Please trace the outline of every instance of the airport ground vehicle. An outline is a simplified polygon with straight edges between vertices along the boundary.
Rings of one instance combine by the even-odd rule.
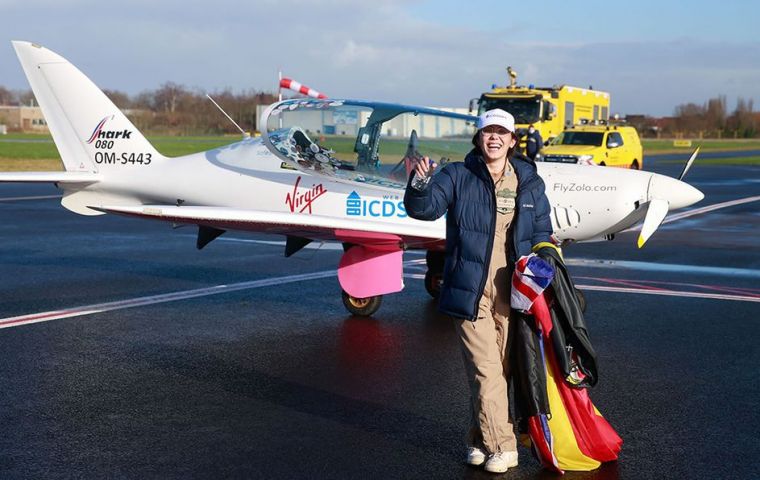
[[[579,125],[567,129],[555,138],[551,143],[543,149],[542,158],[546,162],[581,164],[595,164],[603,166],[612,166],[640,170],[643,166],[643,149],[637,131],[632,126],[598,125]]]
[[[478,114],[494,108],[501,108],[514,115],[518,131],[527,129],[532,123],[540,133],[545,142],[550,141],[569,126],[586,122],[606,122],[609,117],[610,94],[606,92],[564,85],[557,85],[550,87],[516,86],[516,72],[509,67],[507,71],[510,77],[510,86],[493,85],[492,90],[484,93],[478,98],[470,100],[470,109],[474,111],[477,102]]]

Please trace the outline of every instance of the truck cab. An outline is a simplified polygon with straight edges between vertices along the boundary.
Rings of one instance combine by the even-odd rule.
[[[643,165],[643,149],[637,131],[632,126],[602,125],[582,125],[570,127],[562,132],[548,145],[543,150],[543,161],[547,162],[610,166],[635,169],[641,169]]]
[[[478,98],[471,101],[471,111],[477,103],[478,116],[489,109],[500,108],[512,114],[515,118],[516,127],[520,136],[524,136],[531,123],[539,131],[545,142],[549,142],[569,126],[583,122],[606,122],[609,117],[610,94],[606,92],[564,85],[556,85],[551,87],[519,86],[516,82],[517,74],[509,67],[510,86],[493,85],[492,90],[484,93]],[[521,142],[521,147],[524,147],[524,138]]]

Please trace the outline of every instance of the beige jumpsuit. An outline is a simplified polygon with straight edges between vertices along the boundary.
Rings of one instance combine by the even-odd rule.
[[[466,440],[468,446],[482,448],[491,453],[502,451],[516,451],[516,441],[508,410],[507,385],[506,378],[508,367],[506,350],[508,335],[508,324],[510,309],[510,284],[507,265],[517,186],[517,179],[508,161],[504,174],[495,185],[497,205],[496,227],[488,275],[484,291],[479,303],[476,321],[455,319],[464,358],[471,394],[471,421]]]

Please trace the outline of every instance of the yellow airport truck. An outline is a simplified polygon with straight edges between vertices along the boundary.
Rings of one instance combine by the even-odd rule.
[[[492,90],[483,94],[470,102],[470,110],[474,112],[476,102],[478,114],[493,108],[501,108],[514,115],[518,132],[525,134],[520,130],[526,130],[531,123],[540,133],[545,143],[550,141],[567,127],[578,124],[605,122],[609,119],[610,94],[606,92],[564,85],[550,87],[516,86],[517,73],[508,66],[507,71],[510,78],[510,86],[501,86],[493,85]]]

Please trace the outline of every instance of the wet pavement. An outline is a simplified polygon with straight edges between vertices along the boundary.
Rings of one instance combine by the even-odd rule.
[[[0,185],[0,319],[70,308],[71,317],[0,330],[0,478],[549,478],[525,448],[520,450],[520,466],[499,477],[463,465],[461,440],[467,420],[467,388],[454,330],[448,319],[439,316],[421,281],[421,254],[409,253],[405,291],[386,297],[380,310],[371,320],[348,316],[342,305],[334,270],[341,252],[328,246],[284,258],[281,238],[230,233],[197,252],[193,229],[111,216],[83,217],[64,210],[54,198],[6,201],[2,198],[57,195],[57,190],[48,186]],[[599,358],[601,380],[590,396],[625,441],[619,461],[594,472],[566,474],[570,479],[713,478],[753,478],[759,470],[760,337],[760,202],[748,202],[665,224],[639,252],[635,232],[621,234],[612,242],[576,245],[565,250],[570,268],[589,303],[586,320]],[[760,195],[760,166],[702,167],[696,164],[686,179],[706,193],[706,200],[692,208]],[[157,295],[198,290],[225,284],[229,290],[170,301]],[[682,167],[651,161],[646,166],[676,177]],[[105,304],[100,313],[87,313],[76,307]]]

